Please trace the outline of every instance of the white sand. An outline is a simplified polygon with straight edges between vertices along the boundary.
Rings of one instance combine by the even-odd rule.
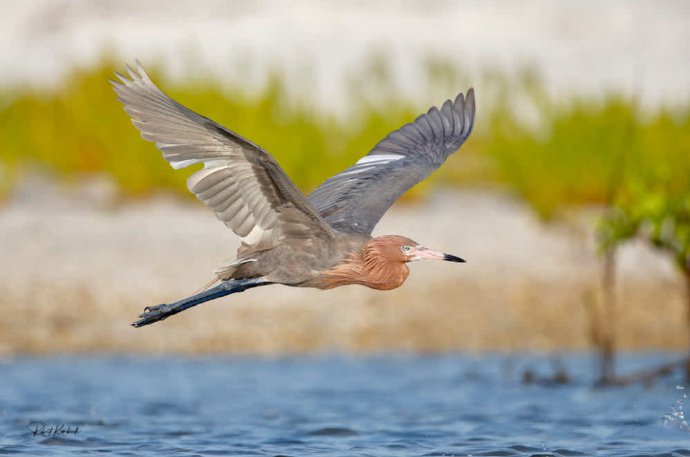
[[[5,352],[106,349],[110,350],[280,352],[323,350],[379,350],[387,348],[425,350],[467,349],[472,350],[523,348],[540,349],[587,347],[588,341],[587,303],[597,303],[599,266],[590,229],[591,216],[580,215],[574,222],[544,225],[534,219],[531,212],[507,196],[491,192],[467,191],[437,192],[423,205],[398,204],[386,215],[375,233],[402,233],[423,244],[465,257],[467,264],[426,261],[413,264],[411,276],[401,289],[382,293],[353,285],[328,292],[270,286],[208,303],[145,329],[134,329],[128,326],[145,305],[176,300],[193,292],[211,277],[211,272],[225,257],[232,257],[238,240],[198,202],[182,203],[164,199],[103,210],[103,199],[85,198],[99,191],[67,195],[44,182],[31,180],[0,213],[0,233],[3,273],[0,277],[0,306],[4,317],[0,324],[0,350]],[[621,301],[619,326],[624,347],[682,347],[685,343],[682,284],[664,257],[637,244],[624,248],[621,258]]]

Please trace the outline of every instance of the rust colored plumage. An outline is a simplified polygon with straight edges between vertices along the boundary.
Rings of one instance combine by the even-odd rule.
[[[329,289],[345,285],[356,284],[379,290],[390,290],[401,286],[409,275],[409,269],[406,264],[409,260],[402,250],[403,246],[414,246],[418,244],[405,237],[394,235],[373,238],[367,241],[359,252],[353,252],[349,254],[344,263],[338,264],[334,268],[324,271],[318,287],[324,289]]]
[[[251,288],[272,284],[326,289],[355,284],[379,290],[389,290],[401,286],[409,275],[408,262],[425,259],[465,262],[461,258],[426,248],[406,237],[395,235],[372,237],[371,232],[384,213],[401,194],[427,177],[464,143],[474,127],[475,103],[473,90],[447,101],[439,108],[433,107],[412,122],[391,133],[352,166],[327,180],[307,197],[301,193],[269,153],[236,133],[190,110],[169,97],[156,86],[137,61],[136,71],[128,67],[129,77],[117,75],[121,82],[113,82],[114,89],[144,139],[155,142],[166,160],[176,169],[200,163],[204,166],[190,177],[187,183],[189,189],[243,240],[235,259],[215,270],[217,279],[200,293],[173,303],[148,307],[133,325],[139,327],[161,320],[204,302]]]

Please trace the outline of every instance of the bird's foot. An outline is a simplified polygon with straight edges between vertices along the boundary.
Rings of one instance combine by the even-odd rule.
[[[151,324],[155,322],[163,320],[169,316],[173,308],[170,304],[161,304],[154,306],[148,306],[144,308],[144,312],[140,315],[138,320],[131,324],[135,327],[140,327]]]
[[[243,291],[250,288],[269,284],[270,283],[262,278],[250,278],[241,280],[231,280],[223,282],[216,286],[198,293],[194,295],[172,303],[146,307],[138,320],[131,324],[135,327],[140,327],[151,324],[183,311],[204,302],[230,294]]]

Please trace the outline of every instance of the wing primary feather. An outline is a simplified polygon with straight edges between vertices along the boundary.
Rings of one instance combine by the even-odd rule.
[[[408,189],[427,177],[435,170],[453,153],[458,150],[471,132],[474,124],[474,92],[469,88],[466,98],[462,93],[452,100],[446,100],[440,108],[433,107],[410,123],[391,133],[377,144],[369,153],[348,169],[328,179],[310,194],[309,200],[323,218],[333,227],[340,231],[370,235],[377,222],[394,201]]]
[[[427,114],[427,121],[429,124],[435,141],[439,141],[444,138],[444,130],[443,121],[441,115],[439,111],[436,107],[432,107]]]
[[[469,136],[474,127],[475,107],[475,102],[474,91],[472,88],[468,90],[466,100],[463,106],[464,108],[463,110],[465,118],[464,117],[465,123],[464,136]]]
[[[454,119],[452,111],[452,103],[450,100],[446,100],[443,105],[441,110],[444,128],[444,137],[448,137],[452,136],[454,128]]]

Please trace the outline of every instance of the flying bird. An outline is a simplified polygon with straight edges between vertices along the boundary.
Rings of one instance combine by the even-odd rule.
[[[271,284],[328,289],[351,284],[357,284],[380,290],[390,290],[402,285],[410,273],[406,263],[423,259],[438,259],[453,262],[465,262],[459,257],[429,249],[404,236],[392,235],[372,237],[372,230],[386,211],[405,191],[426,178],[466,141],[474,126],[475,102],[473,89],[444,102],[440,109],[434,107],[380,141],[370,152],[344,171],[329,178],[307,197],[299,190],[272,156],[262,148],[232,131],[176,102],[155,86],[138,61],[134,69],[127,67],[129,78],[116,73],[119,81],[111,81],[120,100],[144,139],[154,142],[175,170],[200,163],[204,166],[188,179],[187,186],[229,228],[243,240],[235,259],[215,270],[217,279],[201,292],[173,303],[147,307],[132,326],[139,327],[159,321],[204,302],[252,288]]]

